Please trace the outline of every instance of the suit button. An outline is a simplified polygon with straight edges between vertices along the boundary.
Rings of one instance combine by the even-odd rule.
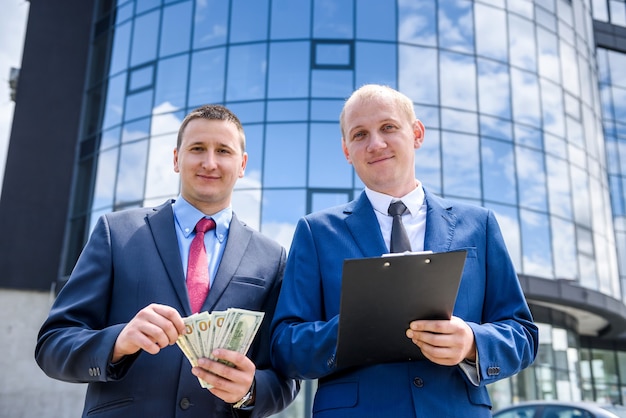
[[[500,374],[500,367],[496,366],[491,366],[487,368],[487,375],[490,376],[496,376]]]
[[[413,384],[418,388],[422,388],[424,386],[424,382],[422,378],[418,377],[415,377],[413,381]]]
[[[182,398],[179,404],[180,408],[184,410],[186,410],[192,405],[189,399],[185,397],[186,398]]]

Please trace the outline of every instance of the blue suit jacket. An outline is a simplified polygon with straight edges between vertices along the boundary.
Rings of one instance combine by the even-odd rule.
[[[293,378],[319,379],[313,410],[315,417],[459,417],[490,417],[491,404],[485,385],[515,374],[532,363],[537,352],[538,334],[493,213],[485,208],[452,203],[426,192],[427,216],[424,248],[436,252],[467,249],[467,258],[453,315],[463,318],[473,330],[479,357],[480,386],[473,386],[459,366],[440,366],[426,360],[383,364],[353,369],[339,370],[335,364],[342,268],[345,259],[378,256],[388,252],[371,204],[364,193],[356,200],[347,204],[309,215],[299,221],[287,262],[283,285],[272,327],[272,361],[280,371]]]
[[[202,387],[191,373],[191,365],[176,345],[164,348],[156,356],[142,352],[126,358],[113,368],[109,364],[115,340],[123,327],[139,310],[152,303],[168,305],[178,310],[183,317],[191,315],[175,228],[171,201],[155,209],[145,208],[112,213],[100,218],[67,283],[59,294],[46,321],[40,330],[35,354],[38,364],[50,377],[71,382],[88,382],[83,416],[114,417],[217,417],[250,416],[249,412],[237,411]],[[236,307],[266,312],[265,320],[248,355],[256,365],[256,403],[252,413],[254,417],[266,416],[276,412],[292,401],[297,394],[299,383],[283,377],[272,369],[269,358],[269,327],[284,272],[285,251],[281,246],[243,224],[233,215],[226,247],[212,287],[202,310],[210,311]]]

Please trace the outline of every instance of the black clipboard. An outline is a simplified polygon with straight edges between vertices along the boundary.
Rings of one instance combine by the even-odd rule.
[[[338,368],[396,361],[410,361],[424,358],[420,350],[405,334],[410,322],[417,319],[451,319],[466,258],[466,249],[450,252],[434,253],[430,252],[416,253],[390,254],[379,257],[344,260],[336,361]]]

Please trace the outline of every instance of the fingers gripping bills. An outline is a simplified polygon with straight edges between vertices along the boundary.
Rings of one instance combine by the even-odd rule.
[[[183,319],[185,326],[185,332],[177,339],[177,344],[185,355],[193,367],[198,365],[197,360],[204,357],[215,360],[212,354],[213,349],[222,348],[246,354],[251,345],[264,317],[264,313],[236,308],[230,308],[225,311],[202,312],[194,314]],[[210,389],[211,385],[198,378],[202,388]]]

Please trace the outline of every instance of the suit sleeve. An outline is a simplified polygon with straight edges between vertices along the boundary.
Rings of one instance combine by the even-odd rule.
[[[538,349],[538,328],[534,323],[528,306],[493,212],[489,211],[488,215],[485,247],[486,259],[486,288],[482,316],[482,323],[468,323],[474,332],[479,360],[480,386],[486,385],[511,376],[532,364]]]
[[[278,301],[276,314],[272,326],[272,362],[278,370],[290,377],[304,379],[315,379],[328,375],[335,370],[335,358],[339,314],[327,319],[325,307],[325,293],[336,293],[339,289],[324,289],[322,283],[322,273],[318,253],[309,224],[306,219],[301,219],[297,225],[287,264],[282,290]],[[340,272],[329,271],[323,274],[338,275],[335,283],[340,284]],[[332,246],[327,245],[327,251],[332,251]]]
[[[300,391],[300,381],[286,377],[271,366],[270,357],[270,325],[273,318],[285,268],[285,251],[281,247],[280,263],[277,270],[277,274],[273,281],[273,288],[264,304],[263,310],[266,318],[263,322],[258,334],[258,341],[251,356],[257,368],[255,376],[256,384],[256,394],[254,407],[248,410],[234,410],[238,417],[265,417],[280,412],[292,402]]]
[[[35,352],[36,361],[43,371],[50,377],[64,381],[86,383],[120,378],[119,371],[126,368],[121,366],[115,375],[108,376],[110,358],[114,344],[124,324],[106,326],[112,282],[112,264],[110,235],[107,220],[101,216],[70,277],[70,278],[57,297],[46,320],[39,331]]]

